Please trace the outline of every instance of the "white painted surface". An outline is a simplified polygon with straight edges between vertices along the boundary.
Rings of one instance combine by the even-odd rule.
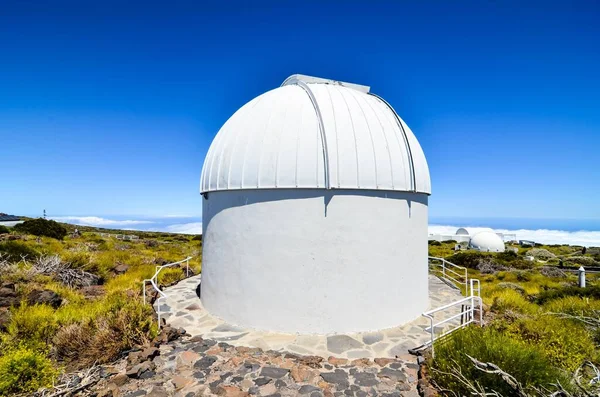
[[[481,231],[472,236],[469,243],[469,247],[483,252],[505,252],[505,246],[502,238],[492,231]]]
[[[323,188],[410,191],[431,194],[428,166],[422,150],[414,134],[383,99],[367,92],[369,87],[338,84],[332,81],[301,77],[287,79],[285,85],[267,92],[252,100],[237,111],[222,127],[215,138],[206,157],[201,178],[201,192],[243,189],[304,188]]]
[[[252,328],[294,333],[328,333],[355,332],[382,329],[400,325],[420,316],[428,304],[427,257],[427,194],[358,190],[288,189],[238,190],[209,193],[203,201],[203,259],[201,299],[205,308],[227,322]]]

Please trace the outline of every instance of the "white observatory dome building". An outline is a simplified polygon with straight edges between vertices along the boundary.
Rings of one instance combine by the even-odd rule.
[[[424,154],[414,134],[385,100],[370,92],[370,87],[293,74],[280,86],[253,99],[232,115],[213,140],[203,166],[200,190],[203,196],[203,256],[201,300],[207,311],[229,323],[244,327],[290,333],[317,334],[367,331],[394,327],[413,320],[428,308],[428,197],[431,193],[429,171]]]
[[[479,232],[472,236],[469,243],[469,247],[476,250],[484,252],[505,252],[505,245],[502,238],[499,235],[492,231],[485,230]]]

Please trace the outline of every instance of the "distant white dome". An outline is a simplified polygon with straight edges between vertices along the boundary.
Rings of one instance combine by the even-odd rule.
[[[457,229],[457,230],[455,234],[458,235],[468,235],[470,234],[468,230],[465,228],[461,228]]]
[[[279,87],[256,97],[241,108],[224,124],[213,141],[205,160],[201,180],[201,192],[247,189],[308,188],[357,189],[403,191],[431,194],[428,166],[422,149],[412,131],[385,100],[369,92],[369,87],[294,74]]]
[[[483,252],[505,252],[505,246],[502,238],[492,231],[481,231],[472,236],[469,243],[469,247]]]

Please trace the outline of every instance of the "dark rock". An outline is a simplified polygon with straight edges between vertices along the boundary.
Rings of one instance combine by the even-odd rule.
[[[272,381],[271,380],[271,379],[263,377],[261,377],[254,380],[255,385],[260,386],[262,386],[267,384]]]
[[[275,386],[278,388],[282,388],[287,386],[286,382],[282,381],[284,380],[279,379],[275,381]]]
[[[402,363],[399,362],[395,362],[391,364],[388,366],[394,369],[398,369],[402,368]]]
[[[300,387],[299,392],[301,394],[305,394],[315,392],[315,391],[320,392],[320,389],[317,387],[310,385],[304,385]]]
[[[101,297],[105,295],[105,290],[104,286],[100,285],[89,285],[91,286],[86,286],[81,288],[79,291],[83,294],[86,299],[96,299]]]
[[[194,368],[197,369],[205,369],[210,367],[217,361],[217,357],[213,356],[207,356],[203,357],[194,364]]]
[[[160,354],[160,350],[158,348],[154,347],[148,347],[141,351],[139,358],[142,361],[151,360],[153,359]]]
[[[62,298],[58,294],[53,291],[49,290],[34,290],[29,293],[27,300],[29,305],[40,304],[46,304],[56,309],[60,306],[62,302]]]
[[[6,331],[9,323],[10,323],[10,311],[6,309],[2,309],[0,312],[0,331]]]
[[[378,377],[384,377],[397,381],[406,381],[406,376],[402,371],[389,368],[384,368],[378,373]]]
[[[233,372],[227,372],[225,373],[220,375],[221,380],[223,380],[223,381],[230,377],[232,374],[233,376]]]
[[[342,388],[346,388],[349,386],[348,375],[346,372],[340,369],[337,369],[333,372],[321,373],[320,375],[326,382],[330,383],[335,384]]]
[[[143,396],[147,394],[145,390],[139,390],[132,392],[125,395],[125,397],[139,397]]]
[[[14,289],[11,284],[4,284],[0,289],[0,307],[7,307],[16,306],[20,303],[18,295]]]
[[[259,388],[258,386],[254,386],[249,388],[248,393],[252,395],[255,395],[259,393]]]
[[[193,373],[193,376],[198,379],[204,379],[206,376],[203,372],[199,371]]]
[[[366,397],[369,395],[364,391],[361,390],[356,392],[356,397]]]
[[[321,363],[324,359],[323,357],[315,356],[302,356],[297,359],[299,363],[316,369],[321,368]]]
[[[244,380],[244,378],[240,376],[235,376],[237,377],[233,377],[231,380],[232,383],[238,383]]]
[[[365,372],[361,372],[354,375],[355,384],[361,386],[369,387],[370,386],[374,386],[378,384],[379,384],[379,382],[376,378],[374,374]]]
[[[122,274],[126,272],[129,268],[129,266],[125,264],[119,264],[113,269],[116,274]]]
[[[156,375],[155,371],[149,370],[144,372],[139,376],[139,379],[149,379]]]
[[[151,371],[155,369],[155,365],[151,361],[147,361],[133,366],[126,372],[126,375],[131,378],[140,378],[142,374],[146,372]]]
[[[118,386],[122,386],[129,381],[129,377],[126,374],[122,373],[120,374],[118,374],[112,378],[112,382],[114,383]]]
[[[261,376],[273,378],[277,378],[277,379],[282,377],[289,373],[289,370],[287,369],[275,367],[263,367],[260,373]]]

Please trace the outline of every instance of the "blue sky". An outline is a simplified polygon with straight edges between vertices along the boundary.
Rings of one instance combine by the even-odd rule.
[[[0,14],[0,212],[37,216],[44,208],[54,216],[198,216],[202,213],[198,185],[203,159],[214,135],[230,115],[248,100],[279,85],[289,74],[300,73],[371,85],[373,91],[389,101],[417,135],[428,159],[432,178],[430,213],[433,217],[600,218],[600,6],[598,2],[409,2],[211,2],[95,2],[4,2]]]

